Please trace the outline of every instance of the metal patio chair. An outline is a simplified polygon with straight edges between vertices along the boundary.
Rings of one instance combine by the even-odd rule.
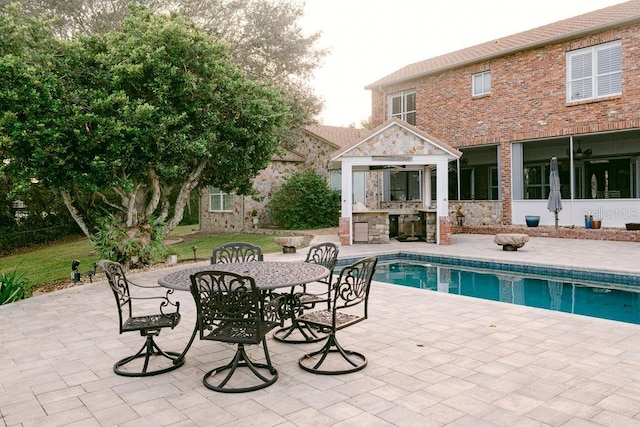
[[[210,370],[203,376],[203,385],[214,391],[230,393],[249,392],[270,386],[278,379],[278,373],[271,363],[266,340],[266,334],[280,324],[280,320],[283,301],[282,297],[268,299],[274,295],[269,294],[263,295],[257,287],[253,278],[223,271],[202,271],[191,275],[191,292],[195,301],[197,313],[197,329],[201,340],[218,341],[237,345],[236,353],[229,363]],[[265,363],[252,361],[245,350],[245,346],[262,344],[265,359]],[[213,383],[214,376],[221,379]],[[238,368],[247,368],[239,372]],[[241,379],[232,380],[234,376]]]
[[[263,261],[263,253],[260,247],[249,243],[241,242],[232,242],[213,249],[211,259],[210,257],[211,264],[237,262]]]
[[[326,338],[326,334],[319,334],[317,330],[310,328],[303,322],[299,322],[298,317],[306,310],[315,308],[316,304],[326,303],[328,311],[331,306],[331,287],[334,269],[337,262],[339,248],[335,243],[325,242],[310,247],[304,262],[325,266],[330,271],[329,275],[325,278],[316,282],[292,287],[291,292],[287,297],[288,301],[288,316],[291,321],[291,325],[276,331],[273,336],[276,340],[295,344],[316,342]]]
[[[174,290],[167,290],[164,296],[141,296],[137,292],[131,293],[131,288],[159,288],[159,286],[135,284],[127,279],[121,264],[107,260],[101,260],[98,264],[104,270],[117,304],[119,320],[119,333],[139,331],[140,335],[146,338],[145,343],[136,354],[122,359],[115,363],[113,367],[114,372],[119,375],[134,377],[155,375],[171,371],[183,365],[185,360],[180,357],[180,353],[162,350],[154,340],[164,328],[174,328],[180,321],[179,302],[173,302],[168,298]],[[134,316],[133,301],[159,301],[159,313]],[[155,368],[150,370],[148,366],[162,366],[164,358],[170,362],[169,366]],[[142,366],[135,366],[134,360],[144,358]],[[164,311],[171,307],[175,307],[175,311]]]
[[[352,264],[342,269],[339,276],[332,289],[332,302],[331,309],[307,312],[298,317],[298,321],[321,330],[327,331],[329,335],[326,342],[321,349],[304,355],[299,360],[299,366],[306,371],[318,374],[332,375],[349,373],[361,370],[367,365],[367,359],[363,354],[345,349],[338,342],[336,332],[365,320],[368,316],[368,302],[370,286],[377,262],[377,257],[368,257]]]

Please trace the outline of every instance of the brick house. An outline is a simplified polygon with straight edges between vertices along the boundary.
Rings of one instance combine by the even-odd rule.
[[[299,143],[294,151],[287,151],[282,155],[275,156],[267,168],[262,171],[254,180],[254,186],[260,197],[241,196],[233,194],[222,193],[216,188],[208,188],[201,193],[200,204],[200,228],[201,232],[222,233],[231,233],[251,230],[255,228],[266,228],[273,225],[265,208],[271,196],[273,189],[280,185],[294,173],[311,168],[320,176],[330,179],[330,161],[333,153],[363,138],[371,131],[361,129],[316,125],[304,128]]]
[[[383,127],[391,118],[401,119],[463,153],[459,159],[448,165],[448,204],[462,208],[466,227],[525,225],[525,215],[539,215],[541,225],[554,225],[554,214],[547,209],[550,158],[558,158],[563,208],[559,215],[560,227],[585,227],[585,214],[601,219],[603,227],[624,228],[626,223],[640,222],[640,0],[634,0],[405,66],[365,87],[372,92],[372,124]],[[421,193],[415,196],[424,199],[429,196]],[[431,170],[431,180],[436,180],[435,172]]]

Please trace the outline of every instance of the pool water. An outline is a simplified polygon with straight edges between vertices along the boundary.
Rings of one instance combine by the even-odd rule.
[[[380,259],[373,280],[394,284],[491,300],[614,320],[636,324],[640,324],[640,287],[636,282],[638,277],[619,275],[612,275],[604,280],[602,274],[582,272],[579,278],[569,277],[551,269],[539,269],[531,273],[490,268],[482,268],[477,265],[470,266],[446,264],[414,259]]]

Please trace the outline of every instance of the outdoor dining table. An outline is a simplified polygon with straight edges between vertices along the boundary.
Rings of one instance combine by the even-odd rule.
[[[294,286],[316,281],[327,277],[330,273],[329,269],[321,265],[302,262],[260,261],[253,262],[221,263],[187,268],[175,271],[164,276],[158,280],[159,285],[176,290],[189,291],[191,284],[191,275],[201,271],[207,271],[212,270],[230,272],[246,276],[252,276],[257,286],[263,293],[280,288],[289,288]],[[177,361],[181,361],[189,350],[197,334],[198,329],[196,324],[192,335],[186,347]]]

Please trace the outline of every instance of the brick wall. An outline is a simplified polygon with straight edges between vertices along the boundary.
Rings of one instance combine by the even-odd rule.
[[[538,49],[521,52],[483,63],[447,71],[440,74],[424,77],[405,84],[373,91],[372,120],[376,127],[385,120],[385,96],[401,90],[415,89],[417,93],[417,126],[426,132],[458,148],[470,146],[593,132],[639,127],[640,78],[637,73],[640,62],[640,26],[633,26]],[[565,55],[567,51],[618,39],[622,40],[623,60],[623,95],[598,100],[566,104],[566,62]],[[472,75],[482,70],[492,70],[492,89],[490,95],[471,97]]]

